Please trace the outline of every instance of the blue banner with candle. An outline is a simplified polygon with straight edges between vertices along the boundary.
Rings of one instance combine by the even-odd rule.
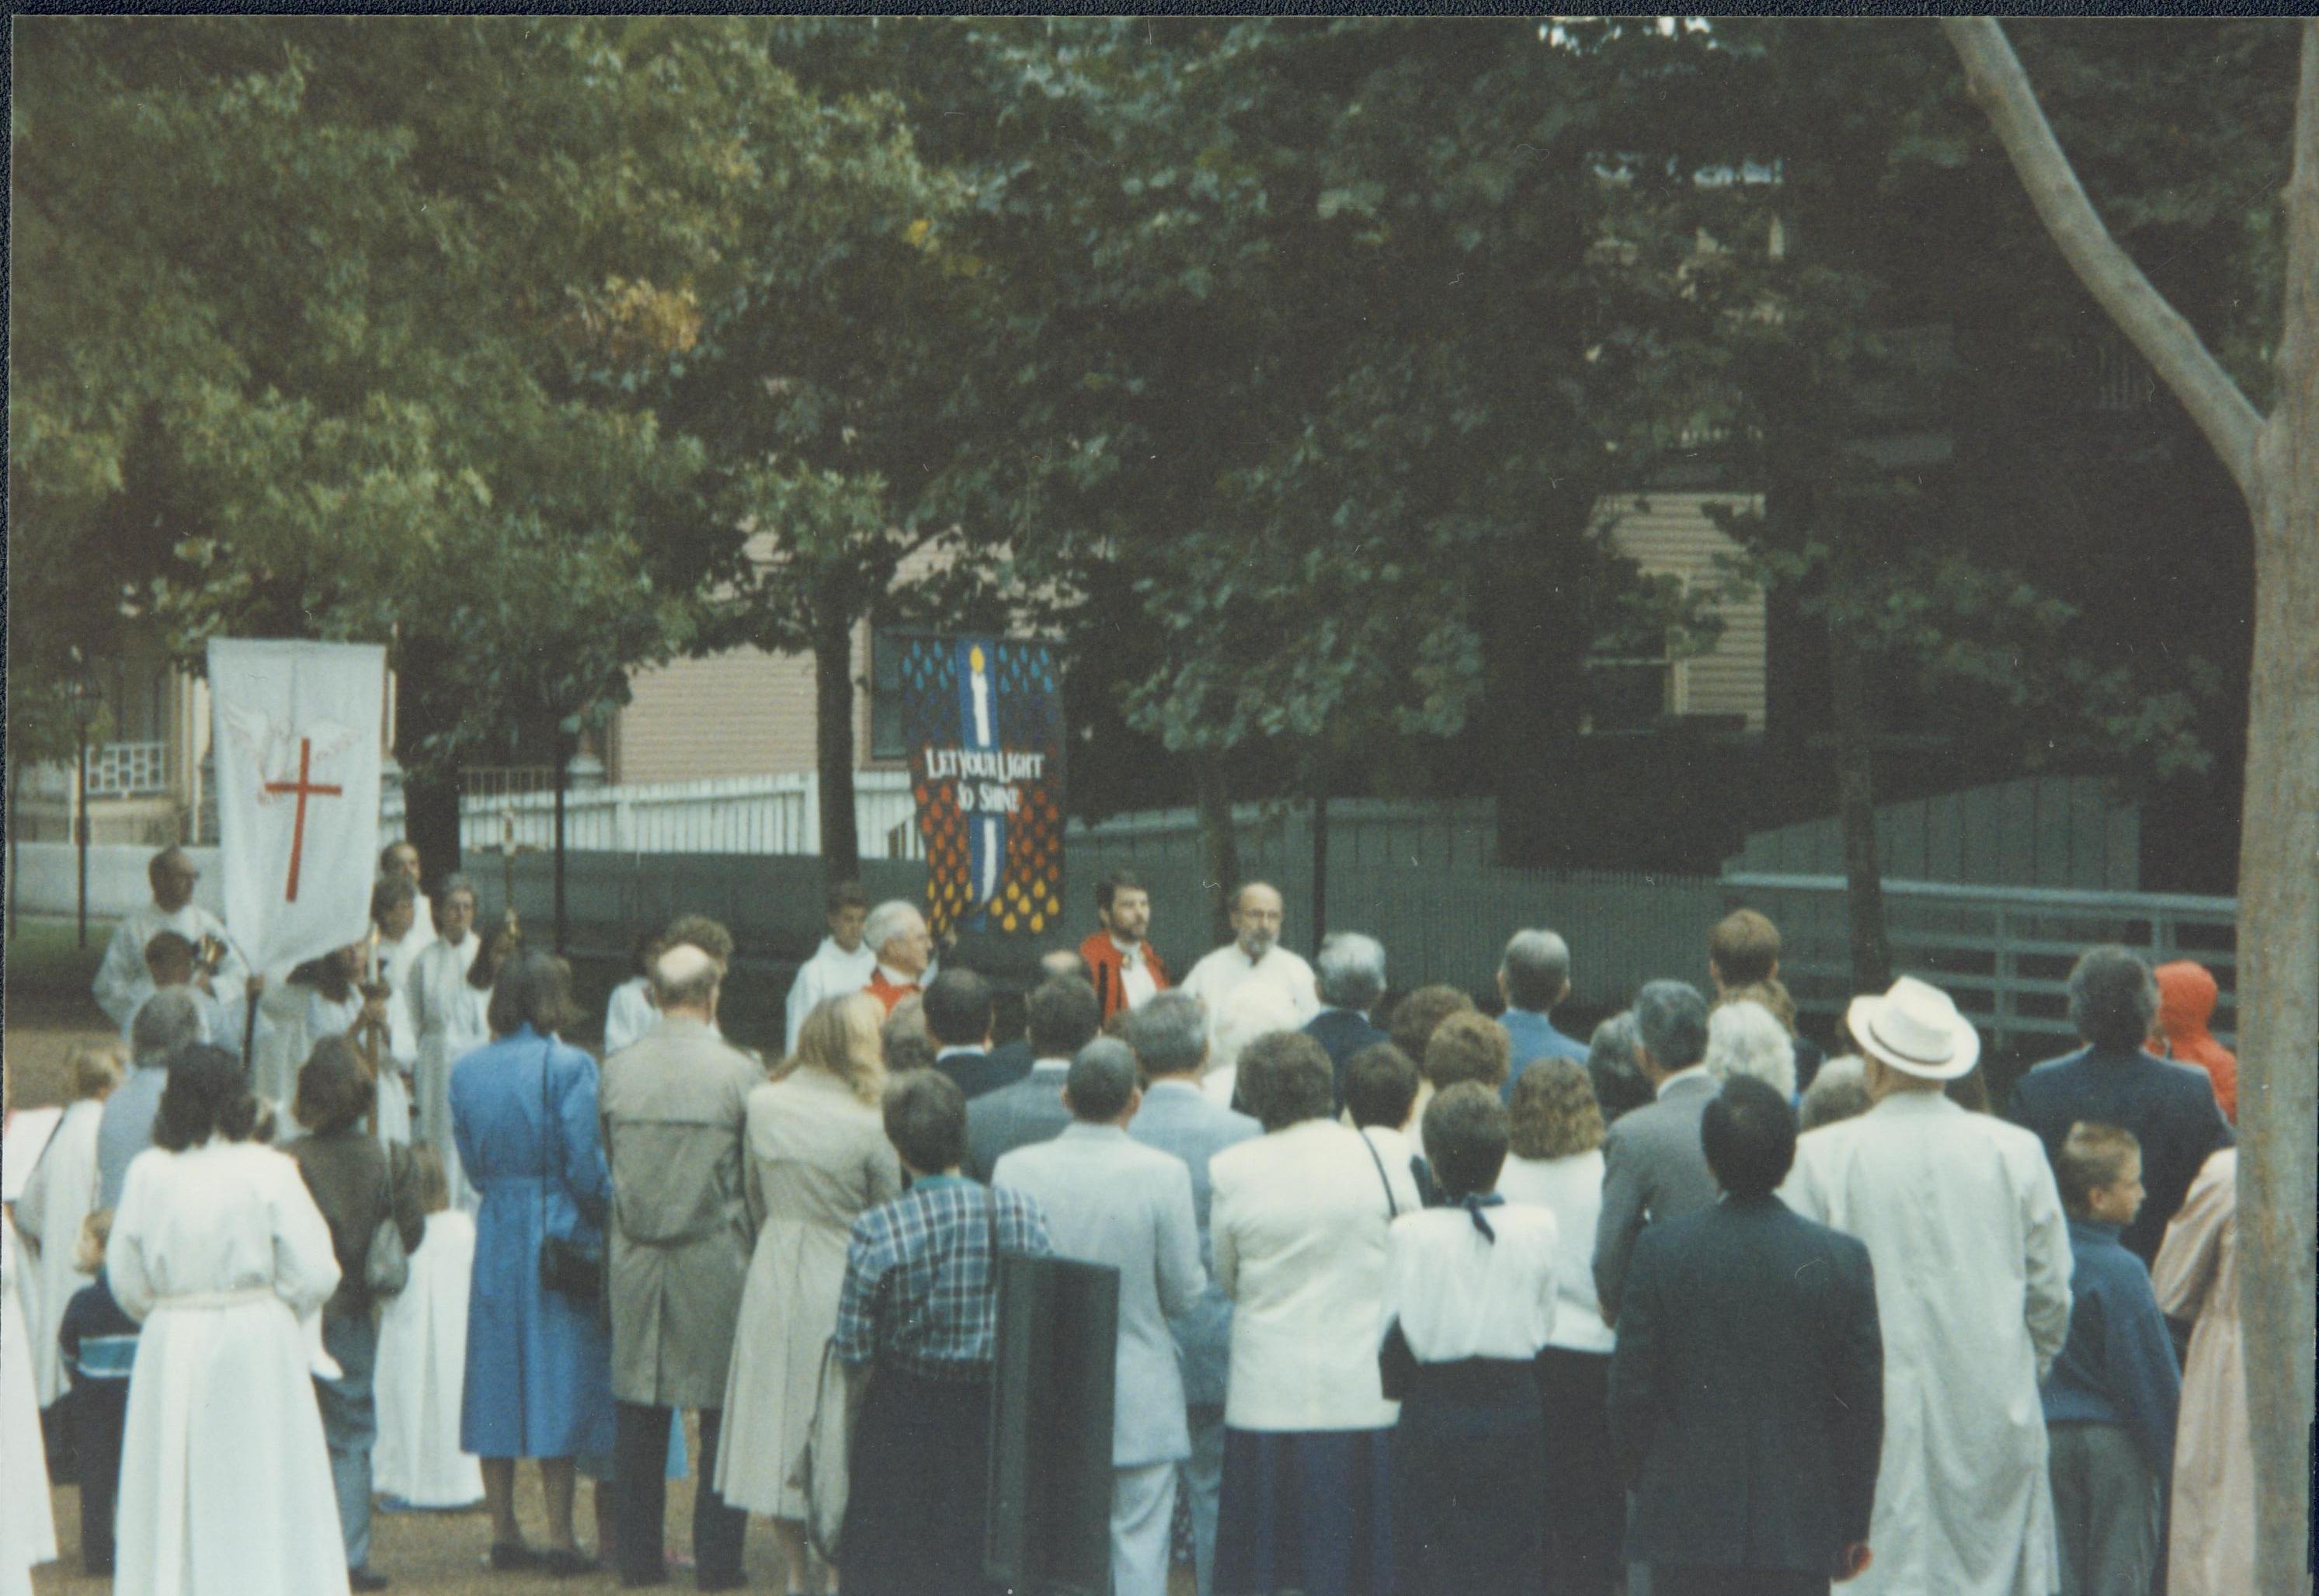
[[[906,636],[892,639],[901,649],[902,726],[908,752],[917,822],[928,864],[926,918],[936,935],[949,930],[1024,935],[1039,935],[1060,920],[1063,879],[1064,744],[1060,679],[1053,650],[1045,643],[999,637]]]

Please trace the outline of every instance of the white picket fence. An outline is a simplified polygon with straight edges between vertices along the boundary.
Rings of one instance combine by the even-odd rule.
[[[817,780],[810,772],[574,789],[565,794],[566,847],[571,852],[667,854],[817,854],[821,847]],[[466,797],[461,806],[462,853],[487,855],[510,845],[520,852],[550,850],[554,841],[554,795],[539,791]],[[902,860],[924,857],[908,776],[903,771],[856,771],[854,777],[856,824],[863,859]],[[403,835],[403,795],[391,790],[382,802],[382,837]]]

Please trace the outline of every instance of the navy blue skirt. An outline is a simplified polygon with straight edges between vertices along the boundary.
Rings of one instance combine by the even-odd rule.
[[[1392,1429],[1328,1431],[1255,1431],[1226,1429],[1214,1582],[1216,1596],[1269,1596],[1289,1590],[1309,1596],[1392,1596]]]
[[[1393,1437],[1394,1531],[1397,1596],[1538,1596],[1543,1588],[1543,1504],[1548,1458],[1536,1373],[1530,1361],[1476,1359],[1414,1366]]]

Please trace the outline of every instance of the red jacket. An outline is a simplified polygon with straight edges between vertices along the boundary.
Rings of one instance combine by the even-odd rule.
[[[1100,1003],[1102,1019],[1106,1021],[1127,1003],[1121,978],[1122,954],[1107,931],[1098,930],[1082,942],[1079,951],[1086,961]],[[1153,980],[1155,990],[1166,990],[1170,987],[1165,967],[1155,948],[1147,941],[1142,944],[1146,967]]]
[[[883,966],[874,967],[871,978],[862,989],[880,1000],[888,1015],[907,997],[919,995],[923,989],[917,981],[897,985],[887,980]]]

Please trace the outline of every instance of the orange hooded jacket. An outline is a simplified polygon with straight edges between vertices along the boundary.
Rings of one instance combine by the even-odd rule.
[[[2219,1107],[2226,1119],[2236,1124],[2236,1059],[2233,1053],[2221,1045],[2207,1030],[2218,997],[2218,986],[2211,972],[2191,960],[2179,960],[2159,966],[2154,973],[2160,994],[2159,1022],[2175,1059],[2201,1069],[2209,1074]]]

